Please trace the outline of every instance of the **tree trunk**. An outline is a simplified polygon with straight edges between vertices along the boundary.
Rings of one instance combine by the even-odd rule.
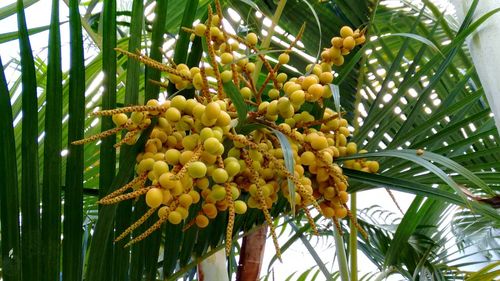
[[[480,26],[470,37],[468,43],[473,61],[478,74],[485,91],[486,96],[491,109],[494,115],[495,122],[500,135],[500,94],[498,90],[500,89],[500,79],[498,79],[498,65],[500,65],[500,50],[498,47],[498,38],[500,38],[500,13],[496,13]],[[478,19],[483,15],[495,9],[500,8],[500,1],[496,0],[481,0],[478,4],[474,17],[474,21]],[[472,0],[452,0],[457,13],[458,20],[462,22],[470,7]]]
[[[255,281],[259,279],[260,273],[264,252],[268,226],[265,224],[255,232],[248,235],[244,237],[241,249],[236,280],[239,281]]]

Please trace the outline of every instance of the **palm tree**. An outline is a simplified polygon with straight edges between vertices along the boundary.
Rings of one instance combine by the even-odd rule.
[[[262,54],[276,60],[284,45],[292,42],[305,23],[299,51],[292,52],[290,60],[295,69],[284,69],[289,76],[296,76],[319,56],[322,50],[344,25],[365,29],[368,42],[347,56],[343,66],[335,68],[339,96],[324,101],[327,107],[346,112],[345,117],[356,130],[352,140],[369,153],[352,155],[338,160],[375,159],[380,162],[380,174],[372,174],[345,168],[344,173],[350,178],[351,210],[367,237],[357,231],[353,223],[341,222],[342,235],[332,229],[331,221],[315,217],[320,236],[335,245],[339,261],[338,271],[330,273],[313,248],[309,248],[319,268],[302,273],[298,280],[320,277],[347,280],[382,279],[393,273],[409,280],[493,280],[497,275],[499,215],[497,211],[500,161],[499,136],[480,82],[464,40],[497,11],[492,11],[477,19],[472,18],[478,0],[474,1],[462,24],[458,25],[431,0],[418,5],[413,1],[330,1],[221,1],[224,14],[235,31],[244,34],[249,30],[274,32],[275,39],[262,48]],[[97,207],[96,201],[133,179],[136,156],[143,149],[146,137],[139,139],[137,144],[114,149],[117,138],[106,138],[96,145],[74,146],[72,142],[114,127],[111,118],[99,118],[90,115],[94,108],[107,109],[143,103],[164,93],[152,80],[162,81],[162,73],[114,50],[144,51],[152,59],[162,62],[164,53],[176,63],[199,64],[204,49],[202,40],[190,41],[190,34],[181,27],[191,28],[195,20],[205,21],[211,1],[190,0],[124,1],[119,8],[114,0],[67,1],[60,8],[57,0],[52,1],[51,26],[28,29],[23,11],[37,0],[20,1],[0,8],[0,20],[17,14],[19,31],[15,34],[0,34],[0,42],[19,40],[20,56],[10,59],[2,57],[0,83],[0,131],[5,133],[0,146],[0,207],[2,260],[1,273],[3,280],[81,280],[175,280],[179,278],[194,278],[196,264],[224,247],[227,214],[218,217],[202,230],[195,227],[182,230],[194,215],[179,225],[165,224],[143,241],[126,248],[125,244],[155,223],[151,218],[122,241],[113,243],[114,239],[149,209],[144,200]],[[356,210],[356,193],[381,187],[417,195],[404,214],[396,215],[381,207]],[[314,229],[302,212],[291,218],[287,202],[282,202],[271,209],[271,215],[296,233],[282,248],[283,252],[299,238],[306,246]],[[70,45],[70,70],[62,71],[59,9],[69,9]],[[233,235],[238,238],[258,230],[265,219],[257,210],[235,219]],[[49,29],[48,58],[33,57],[29,35]],[[378,268],[378,272],[357,278],[356,249],[363,251]],[[242,246],[235,240],[228,258],[230,277],[237,276],[236,258],[253,240],[247,237]],[[482,262],[484,258],[490,263],[481,270],[467,272],[463,265]],[[19,79],[6,80],[4,68],[20,68]],[[458,245],[458,251],[467,251],[466,257],[458,258],[448,245],[452,242]],[[91,48],[97,56],[87,57],[84,51]],[[482,254],[482,259],[467,259],[471,254]],[[171,85],[166,92],[171,96],[175,90]],[[265,69],[258,78],[264,80],[267,74]]]

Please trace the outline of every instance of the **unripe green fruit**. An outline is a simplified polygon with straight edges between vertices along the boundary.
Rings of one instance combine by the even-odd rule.
[[[225,165],[225,169],[230,177],[232,177],[239,173],[241,168],[238,162],[239,161],[232,161],[226,164]]]
[[[191,163],[188,168],[188,174],[193,178],[202,178],[206,175],[207,169],[206,165],[202,162],[198,161],[194,161],[196,162]]]
[[[200,141],[204,142],[205,140],[209,138],[214,137],[214,132],[213,134],[212,128],[210,128],[204,127],[200,132]]]
[[[221,73],[221,79],[223,83],[227,83],[227,82],[231,81],[233,73],[230,70],[226,70]]]
[[[209,137],[211,138],[206,139],[203,144],[205,151],[211,154],[215,154],[219,151],[220,147],[221,144],[219,140],[214,137]]]
[[[167,163],[171,165],[175,165],[179,163],[179,161],[181,154],[177,149],[170,149],[165,152],[165,159]]]
[[[225,199],[226,193],[226,191],[224,187],[220,185],[214,185],[210,194],[211,197],[218,201]]]
[[[146,204],[151,208],[156,208],[160,206],[162,204],[163,198],[162,190],[158,188],[151,188],[146,194]]]
[[[240,196],[240,190],[233,184],[231,184],[231,189],[232,199],[235,200]]]
[[[228,180],[229,176],[227,171],[226,170],[221,168],[216,168],[212,173],[212,179],[217,183],[224,183]]]
[[[244,87],[240,89],[240,92],[244,99],[251,99],[252,95],[252,93],[251,89],[247,87]]]

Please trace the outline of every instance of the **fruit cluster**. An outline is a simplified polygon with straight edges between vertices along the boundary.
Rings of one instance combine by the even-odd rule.
[[[147,231],[131,240],[128,244],[142,240],[164,223],[179,224],[188,217],[192,204],[201,204],[201,210],[186,226],[204,228],[221,212],[228,211],[226,250],[230,249],[235,215],[245,213],[249,207],[260,209],[271,228],[271,233],[279,256],[279,249],[269,211],[281,196],[286,198],[294,210],[304,210],[313,227],[314,223],[309,213],[311,206],[326,217],[333,219],[338,227],[338,220],[348,216],[355,222],[346,205],[348,183],[336,158],[357,153],[357,144],[347,141],[351,133],[347,120],[341,114],[323,106],[323,100],[332,96],[330,85],[334,77],[331,65],[342,65],[343,59],[355,46],[364,42],[363,32],[346,27],[341,28],[341,37],[332,38],[332,47],[323,51],[320,63],[308,66],[306,75],[289,79],[286,74],[279,72],[280,66],[289,63],[291,49],[302,35],[303,29],[289,48],[279,55],[278,62],[274,67],[257,48],[258,39],[256,34],[250,33],[244,38],[225,32],[222,23],[222,14],[218,4],[215,15],[209,8],[208,21],[185,31],[204,38],[207,46],[207,64],[189,68],[186,64],[166,65],[142,55],[120,51],[166,73],[169,81],[178,89],[194,89],[196,97],[188,99],[181,95],[177,95],[160,104],[157,100],[150,100],[143,106],[133,106],[97,112],[99,116],[111,116],[116,128],[74,143],[81,144],[114,134],[123,130],[128,131],[115,146],[134,144],[142,133],[154,123],[143,151],[137,157],[136,178],[100,200],[100,204],[111,204],[145,195],[145,200],[150,209],[117,239],[122,239],[156,212],[159,218]],[[253,52],[267,70],[265,82],[259,87],[252,77],[257,65],[242,53],[240,45]],[[374,173],[378,171],[378,163],[373,161],[359,163],[352,160],[344,165]],[[234,89],[247,108],[247,120],[241,120],[235,100],[230,98],[229,89]],[[317,117],[301,109],[305,103],[319,105],[324,112]],[[258,125],[256,129],[245,135],[238,133],[238,123]],[[292,151],[284,151],[283,137]]]

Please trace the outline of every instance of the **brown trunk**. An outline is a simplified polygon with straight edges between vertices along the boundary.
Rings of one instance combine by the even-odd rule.
[[[263,258],[266,240],[267,230],[267,225],[265,224],[256,231],[244,237],[243,239],[237,273],[236,281],[255,281],[259,279],[260,271]]]

